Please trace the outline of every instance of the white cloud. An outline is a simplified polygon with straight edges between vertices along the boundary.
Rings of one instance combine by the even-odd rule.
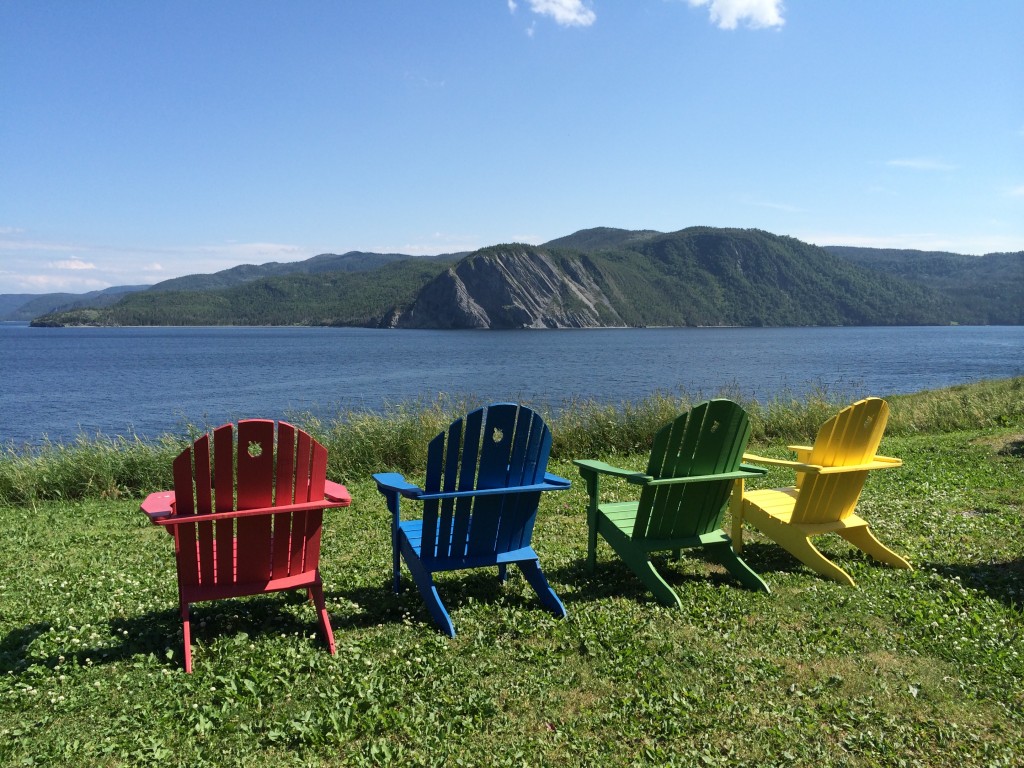
[[[1024,197],[1024,185],[1013,188],[1007,191],[1009,195],[1015,197]]]
[[[517,3],[513,0],[508,0],[508,6],[510,13],[515,13],[517,9]]]
[[[783,6],[782,0],[687,0],[692,7],[709,6],[710,20],[723,29],[735,29],[741,22],[751,28],[781,27],[784,23],[782,16]]]
[[[25,274],[27,275],[17,275],[5,282],[9,283],[10,292],[41,293],[61,292],[76,293],[83,293],[93,290],[99,290],[110,287],[110,282],[98,279],[86,279],[79,277],[66,277],[54,275]]]
[[[804,213],[805,209],[789,204],[770,201],[766,200],[749,199],[744,201],[748,205],[770,209],[788,213]]]
[[[51,268],[66,270],[96,270],[96,265],[90,262],[86,262],[79,259],[70,259],[49,263]]]
[[[956,166],[936,160],[932,158],[905,158],[889,160],[886,164],[892,167],[907,168],[912,170],[931,171],[948,171],[955,170]]]
[[[0,236],[0,293],[67,291],[78,293],[114,285],[142,284],[186,274],[211,273],[242,264],[298,261],[329,250],[291,244],[260,242],[232,242],[178,246],[126,245],[112,246],[83,243],[68,243],[21,239],[10,233]]]
[[[556,23],[562,26],[590,26],[595,22],[596,18],[595,12],[585,5],[582,0],[528,0],[530,10],[539,15],[551,17]],[[510,10],[515,11],[515,2],[509,1]]]

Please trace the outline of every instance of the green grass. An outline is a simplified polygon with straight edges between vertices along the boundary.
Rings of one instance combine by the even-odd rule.
[[[355,499],[352,508],[330,512],[325,524],[322,570],[339,653],[332,658],[315,634],[314,609],[297,593],[200,604],[193,611],[195,674],[184,675],[171,539],[139,513],[136,486],[165,479],[150,473],[176,446],[82,442],[33,457],[11,453],[0,461],[0,477],[44,476],[34,497],[0,505],[0,765],[476,765],[697,765],[1012,766],[1024,760],[1024,428],[1018,380],[893,399],[892,428],[881,449],[904,459],[904,467],[871,476],[859,507],[883,541],[914,562],[913,573],[875,565],[838,538],[826,537],[820,547],[858,580],[855,590],[820,579],[763,536],[748,532],[745,558],[773,587],[769,596],[743,590],[716,566],[695,558],[657,561],[687,605],[683,611],[658,606],[602,542],[595,575],[584,572],[586,495],[580,481],[568,492],[545,495],[534,539],[546,573],[570,613],[564,622],[544,612],[518,572],[502,587],[492,571],[446,574],[437,579],[459,634],[453,641],[437,633],[407,575],[403,594],[391,594],[389,520],[381,498],[364,470],[342,473]],[[825,406],[812,401],[755,413],[758,452],[784,455],[783,442],[801,439]],[[420,460],[403,446],[434,432],[446,409],[423,406],[392,425],[389,442],[369,418],[364,439],[390,453],[395,468]],[[640,467],[644,432],[605,430],[625,447],[589,454]],[[550,469],[578,481],[565,446]],[[594,410],[613,422],[637,424],[620,410]],[[782,485],[786,473],[775,469],[764,482]]]

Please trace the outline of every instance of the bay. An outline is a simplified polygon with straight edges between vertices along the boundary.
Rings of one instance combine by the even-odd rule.
[[[821,390],[844,399],[913,392],[981,380],[1024,375],[1024,327],[672,328],[523,331],[410,331],[343,328],[99,328],[41,329],[7,323],[0,325],[0,443],[17,445],[72,440],[79,435],[138,435],[144,438],[182,432],[187,424],[210,426],[245,417],[289,418],[305,412],[327,420],[346,410],[379,410],[387,405],[465,396],[483,402],[511,399],[557,410],[576,399],[613,403],[636,402],[656,392],[702,396],[725,394],[764,401]]]

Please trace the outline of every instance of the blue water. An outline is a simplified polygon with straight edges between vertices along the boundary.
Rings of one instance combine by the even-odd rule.
[[[375,410],[385,405],[434,398],[440,393],[470,396],[480,401],[517,400],[557,408],[575,398],[614,403],[637,401],[657,391],[698,395],[733,394],[761,400],[818,389],[849,398],[912,392],[980,380],[1024,375],[1024,327],[785,328],[781,329],[615,329],[539,331],[416,331],[310,328],[184,328],[34,329],[21,324],[0,324],[0,444],[37,443],[44,435],[57,442],[83,434],[155,436],[182,430],[185,424],[214,425],[244,417],[281,418],[307,412],[326,419],[346,409]]]

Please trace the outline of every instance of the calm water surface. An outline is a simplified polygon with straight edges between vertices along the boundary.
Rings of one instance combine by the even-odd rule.
[[[146,437],[182,430],[185,423],[214,425],[249,416],[278,418],[305,412],[327,418],[347,409],[374,410],[388,404],[435,398],[439,393],[470,396],[483,401],[518,400],[557,408],[576,397],[614,403],[637,401],[655,392],[713,395],[724,392],[767,401],[782,393],[800,395],[817,388],[850,398],[911,392],[985,379],[1024,375],[1024,327],[798,328],[772,329],[616,329],[540,331],[415,331],[309,328],[184,328],[34,329],[22,324],[0,324],[0,443],[37,442],[44,434],[53,440],[69,440],[80,434],[136,434]]]

